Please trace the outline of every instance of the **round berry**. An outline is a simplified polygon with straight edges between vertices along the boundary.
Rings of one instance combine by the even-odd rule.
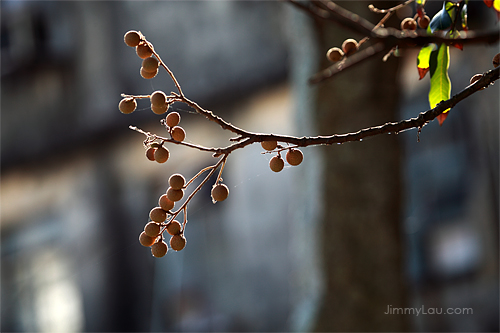
[[[142,65],[143,70],[147,72],[156,73],[158,70],[159,64],[158,60],[154,57],[148,57],[143,60]]]
[[[183,188],[185,183],[185,178],[180,174],[173,174],[169,179],[169,186],[175,190],[179,190]]]
[[[332,47],[334,48],[330,48],[327,52],[327,59],[332,62],[336,62],[342,59],[344,55],[344,53],[341,49],[337,47]]]
[[[174,220],[170,222],[169,222],[166,227],[167,232],[171,235],[176,235],[180,234],[181,230],[181,225],[178,221]]]
[[[179,141],[184,141],[186,134],[183,128],[179,126],[174,126],[171,130],[171,136],[174,140]]]
[[[174,202],[181,200],[184,194],[184,190],[180,189],[177,190],[170,187],[169,187],[166,194],[168,198],[169,199]]]
[[[224,184],[218,184],[212,188],[211,195],[213,200],[218,202],[223,201],[228,197],[229,191],[228,187]]]
[[[127,98],[123,98],[119,103],[119,109],[122,113],[127,114],[129,114],[133,112],[137,108],[137,104],[136,100],[132,97],[125,97]]]
[[[144,231],[148,236],[156,238],[160,233],[161,228],[160,225],[154,222],[149,222],[145,225],[144,230]]]
[[[154,156],[155,160],[159,163],[164,163],[168,160],[169,156],[169,150],[164,147],[160,147],[158,148],[157,148],[154,154]]]
[[[261,144],[262,148],[268,151],[270,151],[274,150],[277,146],[278,145],[277,141],[273,140],[271,141],[262,141]]]
[[[147,159],[151,161],[155,161],[155,157],[154,156],[156,149],[157,148],[149,147],[146,151],[145,156],[146,154]]]
[[[269,165],[272,171],[276,172],[280,172],[284,167],[284,160],[279,156],[275,156],[270,160]]]
[[[171,112],[167,115],[166,120],[166,124],[171,128],[175,127],[176,126],[180,123],[180,114],[176,112]]]
[[[493,65],[496,69],[500,64],[500,53],[497,53],[492,60]]]
[[[156,207],[151,210],[149,215],[152,221],[160,223],[165,221],[166,220],[167,212],[165,211],[160,207]]]
[[[141,38],[141,34],[138,32],[134,30],[131,30],[124,34],[124,40],[125,44],[131,47],[135,47],[140,44]]]
[[[140,71],[140,75],[145,79],[151,79],[155,77],[157,75],[158,71],[158,70],[154,72],[149,72],[145,71],[143,67],[141,67]]]
[[[292,148],[287,152],[286,157],[286,159],[289,164],[293,166],[297,166],[298,165],[302,162],[303,158],[303,153],[298,149]]]
[[[136,47],[136,52],[138,56],[142,59],[144,59],[152,56],[153,52],[148,44],[144,42],[140,42]]]
[[[404,19],[403,19],[400,24],[401,30],[416,30],[417,28],[417,23],[414,18],[408,17]]]
[[[343,42],[342,47],[342,49],[344,53],[345,56],[351,55],[357,51],[359,46],[357,41],[354,39],[347,39]]]
[[[184,236],[179,234],[180,235],[175,235],[171,237],[170,241],[170,245],[173,250],[178,251],[182,250],[185,246],[186,244],[186,240]]]
[[[154,257],[164,257],[168,250],[168,248],[167,244],[163,241],[159,242],[157,242],[152,245],[151,248],[151,252]]]
[[[419,27],[423,29],[426,29],[428,26],[430,22],[430,17],[426,15],[425,15],[421,17],[418,17],[417,22]]]
[[[140,234],[139,239],[140,244],[146,247],[149,247],[153,245],[155,241],[156,237],[154,237],[148,236],[144,231]]]
[[[166,94],[162,91],[158,90],[158,91],[153,92],[150,97],[150,101],[152,106],[163,106],[166,104],[167,98]]]
[[[166,194],[163,194],[159,199],[159,206],[165,211],[169,211],[174,208],[175,203],[168,198]]]
[[[160,106],[155,105],[151,105],[151,109],[153,112],[154,113],[159,115],[165,113],[167,111],[168,107],[168,105],[166,104],[164,104]]]

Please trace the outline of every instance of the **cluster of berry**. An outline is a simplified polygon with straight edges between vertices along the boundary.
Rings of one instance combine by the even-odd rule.
[[[269,163],[270,169],[275,172],[280,172],[284,167],[284,161],[281,156],[281,151],[284,150],[281,146],[279,146],[277,141],[262,141],[261,146],[267,151],[273,151],[278,148],[277,155],[272,157]],[[288,150],[285,157],[288,163],[293,166],[297,166],[302,162],[303,158],[303,153],[299,149],[291,147],[293,148],[285,148]]]

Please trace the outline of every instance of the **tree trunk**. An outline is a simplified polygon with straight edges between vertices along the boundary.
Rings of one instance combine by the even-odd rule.
[[[403,262],[404,257],[401,228],[401,197],[400,142],[397,135],[384,135],[363,141],[323,148],[323,158],[325,162],[323,206],[324,212],[321,230],[325,293],[314,327],[315,331],[404,331],[409,329],[406,316],[386,314],[388,307],[406,307]],[[345,71],[334,78],[318,85],[316,105],[316,121],[320,134],[344,133],[398,119],[398,99],[400,92],[397,80],[398,60],[392,56],[386,63],[378,57]],[[345,38],[360,38],[328,21],[317,21],[319,48],[325,54],[330,47],[340,46]],[[368,2],[338,2],[343,7],[375,22],[382,17],[368,12]],[[324,59],[321,68],[332,65]],[[390,3],[380,4],[380,8],[391,7]]]

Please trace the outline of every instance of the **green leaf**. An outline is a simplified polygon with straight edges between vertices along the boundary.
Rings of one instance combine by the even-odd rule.
[[[431,78],[430,82],[429,101],[431,110],[439,103],[450,98],[451,94],[451,82],[448,74],[449,62],[449,47],[443,43],[440,45],[439,49],[431,52],[429,64],[430,66],[430,74]],[[438,120],[441,126],[443,120],[441,116]],[[451,109],[446,109],[443,114],[447,113]]]
[[[430,59],[430,55],[433,50],[437,50],[437,45],[432,43],[425,46],[420,49],[417,59],[417,67],[419,75],[420,80],[425,77],[426,74],[429,70],[430,65],[429,64]]]

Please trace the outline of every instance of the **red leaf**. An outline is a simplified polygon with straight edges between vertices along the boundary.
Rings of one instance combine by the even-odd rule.
[[[451,45],[463,51],[463,43],[457,42],[452,42]]]
[[[483,0],[487,7],[492,7],[494,0]]]
[[[423,79],[428,71],[429,71],[430,67],[424,68],[417,67],[418,69],[419,76],[419,80]]]
[[[447,117],[449,113],[450,112],[445,112],[447,113],[442,113],[439,115],[437,117],[440,127],[441,126],[443,122],[444,122]]]

